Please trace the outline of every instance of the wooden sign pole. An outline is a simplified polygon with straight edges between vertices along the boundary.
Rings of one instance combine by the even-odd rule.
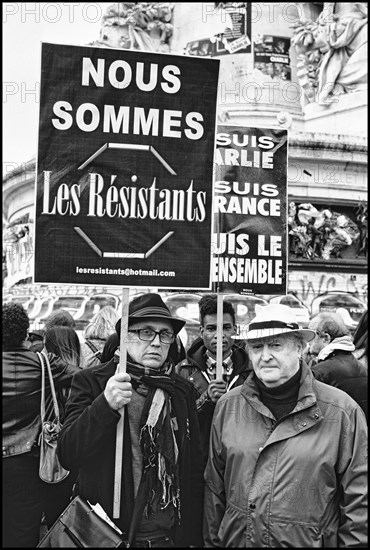
[[[120,517],[121,490],[122,463],[123,457],[124,418],[125,411],[125,407],[122,407],[119,411],[121,416],[117,425],[116,438],[115,472],[114,477],[114,490],[113,513],[113,518],[116,519]],[[126,372],[127,359],[127,342],[128,322],[129,300],[129,288],[123,288],[122,293],[122,311],[121,320],[120,343],[120,360],[118,365],[117,372],[124,373]]]
[[[223,295],[219,291],[219,286],[217,292],[217,338],[216,361],[216,379],[222,379],[223,372],[222,363],[223,355],[222,351],[223,329]]]

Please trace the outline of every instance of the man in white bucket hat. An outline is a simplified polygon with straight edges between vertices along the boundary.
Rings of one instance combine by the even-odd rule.
[[[213,417],[208,461],[205,473],[204,539],[206,547],[364,547],[367,542],[367,461],[366,457],[367,425],[363,411],[351,397],[342,391],[315,380],[311,371],[301,358],[306,344],[316,336],[314,330],[302,329],[295,320],[294,310],[285,305],[275,304],[266,306],[256,306],[256,316],[250,324],[247,336],[247,347],[253,370],[242,386],[233,389],[219,399]]]

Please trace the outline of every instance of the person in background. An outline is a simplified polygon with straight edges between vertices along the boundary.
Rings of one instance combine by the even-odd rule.
[[[41,392],[41,366],[39,358],[34,351],[30,350],[26,341],[29,322],[27,313],[22,305],[15,303],[3,304],[2,316],[3,342],[2,365],[2,395],[3,459],[2,466],[3,474],[2,487],[3,491],[2,524],[3,547],[12,547],[21,548],[26,547],[35,548],[39,541],[39,534],[43,509],[43,484],[39,477],[39,453],[38,440],[41,430],[40,412]],[[74,372],[70,365],[52,354],[48,354],[56,389],[70,384]],[[50,385],[47,377],[46,382],[46,391],[50,393]]]
[[[202,520],[203,480],[200,453],[200,438],[194,387],[175,373],[174,364],[169,355],[170,344],[186,322],[172,316],[159,294],[149,293],[131,299],[128,312],[127,351],[127,372],[118,372],[119,349],[111,361],[100,366],[84,369],[74,376],[64,424],[58,442],[58,454],[62,465],[68,469],[79,468],[79,495],[93,504],[98,502],[123,533],[122,537],[125,541],[131,531],[130,544],[134,547],[167,547],[202,546]],[[123,447],[121,489],[121,504],[118,518],[113,519],[114,469],[117,427],[124,406]],[[121,330],[121,319],[115,327],[119,338]]]
[[[367,425],[363,410],[349,395],[339,389],[317,381],[310,370],[301,358],[305,344],[315,337],[314,331],[300,328],[292,308],[278,303],[265,306],[256,305],[256,315],[248,326],[247,347],[253,370],[242,386],[233,389],[222,396],[216,405],[211,429],[210,452],[205,474],[205,487],[204,531],[205,547],[230,548],[234,547],[361,548],[367,546]]]
[[[175,365],[184,359],[185,359],[186,355],[185,347],[184,346],[180,336],[176,335],[174,342],[172,343],[170,347],[169,354],[175,364]]]
[[[74,373],[79,371],[81,368],[81,348],[78,336],[75,330],[69,326],[57,325],[53,325],[45,330],[44,339],[44,346],[46,351],[60,358],[72,368]],[[66,401],[67,401],[70,391],[70,387],[64,387],[62,392],[57,395],[60,412],[60,419],[62,423],[64,419]]]
[[[80,363],[81,352],[79,339],[75,330],[69,326],[61,326],[55,325],[46,329],[44,339],[45,350],[49,353],[51,353],[58,357],[72,368],[75,373],[81,370]],[[44,514],[47,527],[49,530],[53,524],[69,503],[77,476],[77,471],[71,471],[65,480],[55,484],[49,484],[43,481],[44,487],[43,491],[44,497]],[[70,392],[70,384],[56,391],[61,423],[63,424],[65,417],[65,411]],[[54,415],[53,404],[49,393],[46,408],[46,419],[50,415]]]
[[[74,329],[76,328],[76,324],[74,319],[68,311],[63,309],[59,309],[50,315],[46,321],[44,325],[44,330],[51,327],[56,326],[68,326]]]
[[[100,365],[102,352],[107,339],[110,336],[115,332],[115,328],[118,318],[117,312],[111,305],[106,305],[99,310],[94,316],[84,332],[84,339],[81,345],[81,368],[87,368]]]
[[[315,356],[311,355],[310,350],[308,344],[307,344],[303,352],[302,357],[309,368],[312,368],[317,362],[317,356]]]
[[[316,379],[327,384],[334,386],[348,393],[363,409],[367,418],[368,410],[367,399],[367,393],[368,373],[367,369],[354,355],[355,347],[349,332],[342,318],[339,314],[326,312],[322,312],[312,318],[309,324],[309,328],[315,332],[315,338],[309,344],[310,351],[312,355],[317,357],[317,363],[312,366],[312,371]]]
[[[206,294],[199,300],[200,322],[200,338],[194,341],[187,353],[187,357],[177,365],[176,369],[179,374],[193,384],[197,393],[197,408],[202,439],[204,467],[208,456],[209,439],[211,423],[215,406],[220,397],[232,388],[243,384],[250,371],[248,356],[245,349],[235,344],[233,338],[236,334],[235,311],[231,302],[223,299],[223,323],[222,362],[223,374],[221,379],[216,379],[217,327],[217,294]]]
[[[101,364],[105,363],[113,359],[114,355],[116,351],[119,346],[119,337],[116,331],[108,337],[104,345],[101,355],[100,360]]]
[[[28,335],[27,342],[29,342],[29,348],[34,351],[37,352],[41,352],[44,347],[44,330],[40,329],[41,330],[29,330]]]
[[[368,351],[368,311],[366,310],[362,315],[357,326],[353,335],[353,342],[355,349],[353,353],[356,358],[367,367],[368,365],[368,357],[367,359]]]

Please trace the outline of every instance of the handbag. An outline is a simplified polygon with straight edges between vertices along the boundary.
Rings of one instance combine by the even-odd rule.
[[[57,454],[57,439],[62,427],[59,417],[59,408],[56,395],[52,373],[48,357],[44,353],[37,352],[41,363],[42,376],[40,416],[41,416],[41,432],[39,438],[40,455],[39,470],[39,476],[41,480],[47,483],[58,483],[62,481],[69,475],[69,471],[63,468],[60,463]],[[45,420],[45,389],[46,369],[48,372],[52,396],[54,412],[55,416],[53,420]]]
[[[116,529],[96,514],[89,503],[85,501],[78,495],[68,506],[36,547],[57,548],[112,548],[127,547],[127,545]]]

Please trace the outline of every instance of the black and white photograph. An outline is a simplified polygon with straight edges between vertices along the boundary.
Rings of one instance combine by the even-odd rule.
[[[143,2],[59,3],[2,3],[3,20],[2,443],[2,548],[367,548],[368,298],[367,75],[368,3]]]

